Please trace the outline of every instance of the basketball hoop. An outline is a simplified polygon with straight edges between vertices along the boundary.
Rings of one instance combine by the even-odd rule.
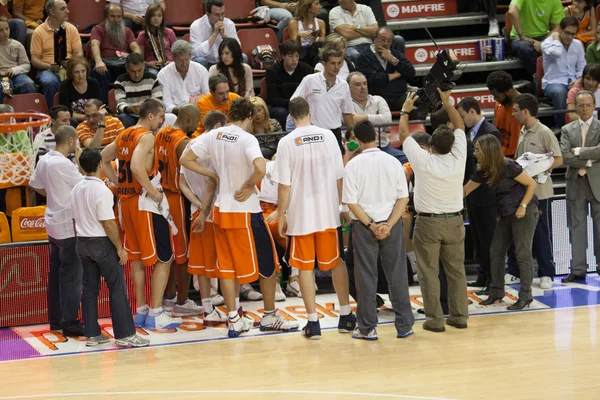
[[[51,118],[47,115],[39,113],[9,113],[5,114],[0,114],[0,189],[16,186],[26,186],[33,173],[35,164],[35,155],[32,143],[34,135],[47,128],[51,122]]]

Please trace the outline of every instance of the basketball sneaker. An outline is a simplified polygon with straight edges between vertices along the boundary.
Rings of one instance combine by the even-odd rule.
[[[243,318],[245,318],[251,322],[253,328],[258,328],[260,325],[260,321],[258,321],[248,315],[244,312],[242,307],[240,305],[240,308],[238,310],[238,315]]]
[[[367,335],[361,333],[358,327],[357,327],[353,330],[352,334],[352,338],[356,339],[360,339],[369,341],[373,341],[378,340],[378,336],[377,333],[376,328],[372,329]]]
[[[414,334],[414,332],[412,329],[405,333],[399,333],[397,334],[397,338],[406,338]]]
[[[350,314],[341,316],[339,318],[338,328],[338,332],[343,333],[352,333],[354,330],[356,326],[356,315],[351,312]]]
[[[115,345],[118,347],[130,348],[133,347],[145,347],[149,345],[150,341],[138,335],[134,334],[134,335],[124,338],[115,340]]]
[[[210,313],[204,313],[203,324],[204,327],[214,327],[218,325],[226,323],[228,319],[227,315],[223,313],[216,308]]]
[[[505,275],[505,284],[508,285],[512,284],[516,284],[520,283],[520,278],[508,273],[506,274]]]
[[[279,310],[277,310],[272,314],[268,314],[263,317],[260,322],[260,331],[284,331],[284,332],[296,330],[300,327],[296,321],[288,321],[283,318],[280,314]]]
[[[109,343],[110,339],[110,338],[104,334],[100,334],[100,335],[88,338],[86,344],[87,347],[95,347],[101,344]]]
[[[172,313],[173,317],[195,316],[203,314],[203,308],[191,299],[187,299],[185,303],[181,305],[175,303]]]
[[[220,306],[224,304],[224,297],[220,294],[217,292],[211,292],[211,301],[214,307]]]
[[[228,318],[228,337],[233,338],[239,337],[243,333],[248,332],[253,327],[252,322],[249,318],[239,316],[235,319]]]
[[[176,296],[170,299],[165,297],[164,296],[162,306],[165,312],[172,312],[176,301]]]
[[[254,289],[250,284],[244,284],[240,285],[240,297],[250,301],[258,301],[263,299],[263,295],[259,292]]]
[[[170,318],[163,309],[156,316],[148,314],[145,324],[145,328],[148,329],[158,330],[165,329],[169,329],[178,327],[182,322],[182,318]]]
[[[319,321],[307,321],[307,323],[305,326],[302,330],[303,335],[308,339],[314,340],[318,340],[321,339],[321,330]]]
[[[137,327],[141,328],[145,327],[147,316],[148,318],[148,312],[147,310],[145,314],[143,313],[136,312],[135,317],[134,323],[135,327]]]
[[[291,296],[302,297],[300,289],[299,279],[298,276],[290,276],[290,277],[286,286],[286,290],[289,296]]]
[[[284,301],[286,300],[286,296],[282,290],[281,286],[280,285],[278,281],[276,285],[275,301],[278,302]]]

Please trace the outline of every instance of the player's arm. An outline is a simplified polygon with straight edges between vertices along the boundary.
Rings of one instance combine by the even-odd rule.
[[[116,139],[114,141],[103,149],[101,153],[102,157],[102,164],[103,172],[106,176],[113,184],[118,185],[118,178],[116,172],[112,166],[111,162],[117,158],[117,150]]]
[[[106,220],[100,221],[103,227],[106,234],[118,253],[122,250],[123,246],[121,242],[118,227],[116,222],[113,218],[113,220]]]
[[[180,158],[180,165],[190,170],[199,174],[210,178],[216,182],[218,182],[219,178],[216,172],[210,170],[201,166],[197,159],[197,155],[190,149],[185,150]]]
[[[353,114],[349,113],[343,113],[343,119],[347,130],[348,130],[352,129],[354,125]]]
[[[263,179],[266,173],[266,160],[262,157],[258,157],[253,160],[253,172],[251,175],[242,186],[234,195],[234,199],[239,202],[245,201],[249,198],[251,194],[255,192],[256,185]]]
[[[212,205],[213,205],[217,187],[215,180],[209,180],[204,193],[204,197],[202,200],[202,204],[205,205],[202,211],[205,218],[209,216],[212,210]]]
[[[139,141],[132,154],[131,169],[134,178],[147,192],[149,197],[156,201],[161,201],[162,197],[162,193],[157,190],[152,184],[148,176],[148,172],[146,169],[146,159],[153,149],[155,140],[153,135],[149,134],[145,134]]]
[[[195,195],[189,186],[183,174],[180,174],[180,178],[179,183],[180,188],[185,197],[199,210],[203,210],[203,204],[199,198]]]

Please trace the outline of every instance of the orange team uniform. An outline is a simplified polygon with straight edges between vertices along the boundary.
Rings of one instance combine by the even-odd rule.
[[[198,101],[197,106],[201,113],[201,118],[199,121],[197,130],[194,132],[193,137],[196,137],[203,133],[204,133],[204,129],[203,120],[205,116],[208,112],[212,110],[216,110],[221,112],[228,117],[231,104],[234,100],[240,97],[237,93],[230,92],[228,102],[225,104],[215,104],[212,94],[208,94],[202,97]]]
[[[177,264],[183,264],[188,261],[187,253],[188,245],[189,217],[189,203],[185,202],[179,185],[180,175],[179,160],[177,154],[177,147],[189,137],[181,130],[168,126],[158,132],[156,136],[155,147],[156,157],[158,161],[158,167],[161,174],[161,184],[168,201],[171,215],[178,230],[178,234],[174,236],[175,258]]]
[[[590,10],[585,11],[582,19],[580,20],[578,19],[579,24],[578,29],[578,33],[575,38],[579,40],[586,46],[595,39],[594,35],[592,33],[591,18],[590,13],[597,11],[593,8]],[[573,11],[573,5],[569,5],[567,8],[568,12],[567,11],[566,16],[574,16]]]
[[[101,146],[106,146],[113,142],[118,135],[124,130],[124,126],[118,118],[107,115],[106,118],[103,138]],[[89,139],[93,139],[95,135],[96,131],[91,128],[86,120],[78,125],[76,130],[80,144],[83,146],[84,142]]]
[[[130,260],[143,262],[145,266],[152,266],[157,262],[169,262],[173,257],[172,239],[168,223],[163,216],[146,211],[139,210],[139,199],[142,192],[142,186],[135,179],[131,170],[131,162],[134,150],[142,136],[152,133],[141,127],[131,127],[122,132],[117,138],[116,142],[118,163],[118,176],[117,195],[119,199],[119,215],[124,234],[124,247],[128,254]],[[158,172],[158,160],[155,155],[152,170],[148,173],[151,180]]]
[[[513,104],[506,106],[496,103],[494,110],[494,124],[498,129],[500,133],[503,154],[507,157],[514,157],[519,140],[522,125],[518,123],[512,114],[513,108]]]
[[[272,181],[271,177],[275,162],[270,160],[267,164],[267,172],[264,178],[257,186],[260,192],[259,199],[263,216],[265,219],[277,209],[277,198],[278,184]],[[275,242],[285,249],[287,246],[287,242],[286,238],[279,235],[278,228],[278,220],[267,224]]]

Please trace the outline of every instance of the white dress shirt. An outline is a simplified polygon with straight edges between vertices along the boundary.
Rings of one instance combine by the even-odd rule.
[[[594,117],[591,117],[591,118],[585,121],[584,121],[580,118],[579,117],[578,121],[580,125],[580,132],[582,132],[583,128],[583,124],[586,124],[586,135],[589,134],[589,130],[593,121]],[[581,143],[581,147],[579,147],[574,148],[574,152],[575,156],[579,157],[580,151],[582,147],[585,147],[585,143]],[[588,160],[586,164],[586,168],[592,167],[592,160]],[[587,135],[586,138],[587,140]]]
[[[403,145],[403,149],[410,163],[415,175],[414,201],[416,211],[420,213],[434,213],[438,214],[459,212],[463,209],[463,184],[467,151],[466,136],[464,130],[456,129],[454,132],[455,140],[450,152],[443,155],[431,153],[421,148],[417,142],[411,137],[407,138]]]
[[[161,70],[158,75],[158,80],[162,87],[163,97],[163,101],[166,107],[166,112],[171,112],[174,107],[180,106],[189,102],[191,96],[201,95],[205,95],[209,93],[208,79],[209,75],[207,69],[199,63],[190,62],[188,71],[184,80],[181,75],[177,70],[175,63],[171,63]]]
[[[381,96],[373,95],[368,95],[366,106],[364,109],[358,102],[353,101],[354,114],[363,115],[367,115],[370,122],[374,125],[379,125],[391,123],[392,119],[391,112],[387,103]],[[379,139],[377,142],[378,147],[382,148],[387,146],[389,143],[387,128],[383,127],[378,129],[379,133]]]
[[[585,52],[583,45],[578,39],[574,39],[567,50],[559,40],[554,40],[552,34],[542,42],[542,51],[544,70],[544,75],[542,79],[542,88],[545,89],[548,84],[561,84],[566,85],[582,76],[583,70],[586,65]]]
[[[190,28],[190,40],[192,47],[194,57],[202,57],[212,64],[216,64],[219,60],[218,50],[223,38],[221,35],[217,35],[212,47],[209,47],[209,39],[213,32],[213,28],[210,23],[206,14],[203,17],[193,22]],[[239,42],[234,22],[227,18],[224,18],[224,33],[226,37],[234,38]]]
[[[403,166],[398,162],[396,158],[376,148],[365,150],[347,163],[345,170],[342,200],[344,204],[357,204],[375,222],[386,221],[391,214],[397,200],[408,197],[408,188]]]
[[[45,212],[45,218],[46,228],[49,236],[55,239],[59,240],[71,238],[75,236],[72,219],[72,211],[68,206],[71,192],[74,186],[80,182],[83,178],[75,165],[66,157],[61,153],[51,150],[39,160],[29,184],[32,188],[45,190],[47,195],[47,206]]]
[[[100,178],[85,176],[73,189],[70,196],[69,207],[71,207],[78,237],[106,237],[107,235],[101,222],[115,219],[114,206],[114,198],[112,193]]]
[[[110,0],[110,2],[115,3],[121,4],[123,8],[124,12],[130,13],[138,15],[144,16],[148,7],[153,4],[158,3],[163,3],[165,0]]]
[[[378,23],[371,8],[362,4],[356,4],[356,9],[354,15],[340,6],[337,6],[332,9],[329,14],[329,23],[332,31],[335,31],[336,28],[341,25],[360,25],[361,27],[367,27]],[[363,36],[359,38],[346,41],[347,46],[350,47],[365,43],[372,43],[372,40],[367,37]]]

